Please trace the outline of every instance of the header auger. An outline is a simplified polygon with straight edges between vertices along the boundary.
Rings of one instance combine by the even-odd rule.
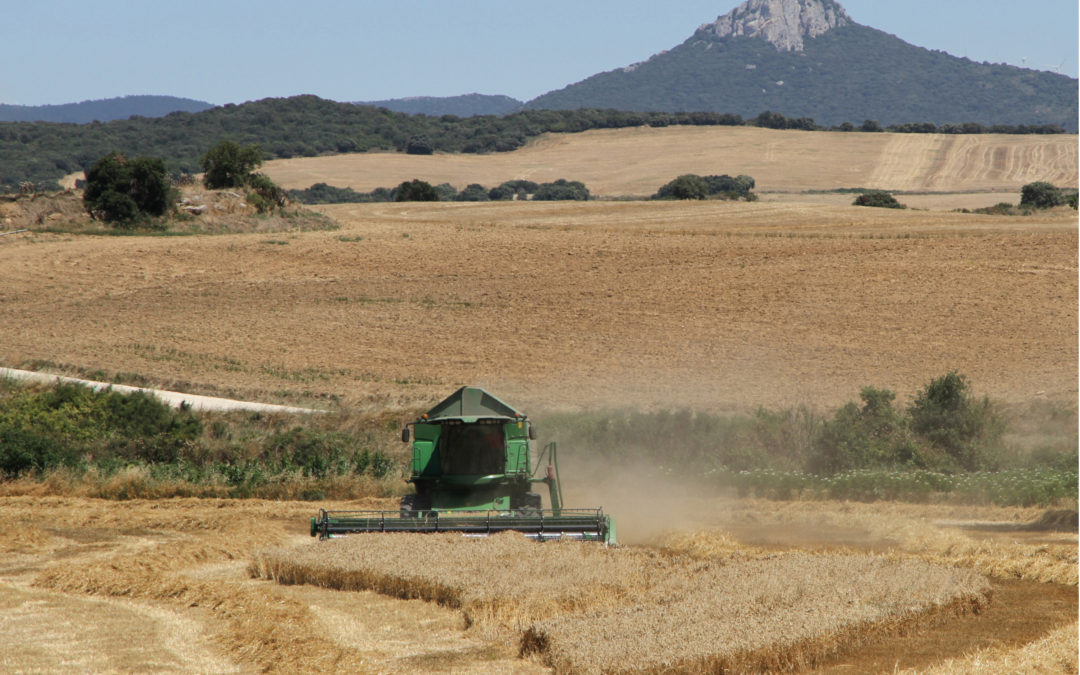
[[[570,538],[616,543],[615,520],[600,509],[568,509],[563,507],[555,442],[548,443],[535,456],[529,442],[536,439],[535,429],[527,417],[480,388],[463,387],[403,429],[402,442],[412,442],[411,482],[416,491],[401,498],[400,511],[321,511],[311,522],[311,535],[326,538],[349,533],[374,532],[456,532],[477,537],[509,529],[540,540]],[[544,510],[541,495],[532,489],[539,484],[546,484],[550,507]],[[536,474],[544,466],[543,476]]]

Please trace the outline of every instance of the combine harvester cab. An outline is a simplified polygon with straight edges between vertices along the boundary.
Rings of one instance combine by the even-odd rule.
[[[555,441],[548,444],[534,457],[530,442],[536,438],[535,430],[527,417],[480,388],[463,387],[403,429],[402,442],[412,442],[411,482],[416,492],[403,496],[399,512],[377,511],[321,511],[311,522],[311,535],[323,539],[350,533],[375,532],[458,532],[467,536],[482,536],[501,531],[515,531],[539,540],[572,538],[616,544],[615,520],[600,508],[570,509],[563,507]],[[538,484],[546,484],[551,508],[543,509],[541,495],[532,489]],[[544,475],[537,477],[538,467],[545,466]]]

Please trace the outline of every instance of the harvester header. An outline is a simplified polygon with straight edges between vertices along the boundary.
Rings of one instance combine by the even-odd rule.
[[[401,441],[412,443],[410,482],[415,491],[402,497],[399,512],[321,512],[311,523],[311,535],[325,538],[346,533],[367,532],[437,532],[456,531],[471,535],[481,535],[513,529],[536,539],[569,538],[596,540],[611,544],[616,543],[614,519],[598,509],[564,509],[558,472],[557,447],[553,440],[536,453],[529,443],[537,438],[535,428],[525,415],[479,387],[463,387],[404,427]],[[542,495],[531,490],[540,483],[547,486],[549,506],[544,509]]]

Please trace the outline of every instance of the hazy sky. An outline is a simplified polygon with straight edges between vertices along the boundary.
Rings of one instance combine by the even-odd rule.
[[[308,2],[273,0],[41,0],[0,0],[7,8],[0,23],[0,103],[30,105],[55,104],[136,94],[176,95],[218,104],[309,93],[342,102],[424,95],[444,96],[468,93],[505,94],[524,101],[605,70],[624,66],[681,43],[702,23],[710,22],[739,4],[738,0],[551,0],[529,3],[488,0],[319,0]],[[852,19],[917,45],[980,61],[1001,62],[1078,76],[1078,8],[1075,0],[840,0]]]

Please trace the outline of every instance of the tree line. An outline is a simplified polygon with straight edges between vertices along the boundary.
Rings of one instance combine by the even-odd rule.
[[[64,175],[89,169],[99,158],[114,152],[130,157],[153,156],[162,158],[173,175],[197,172],[204,149],[226,139],[241,145],[259,145],[268,160],[371,151],[394,151],[420,154],[505,152],[520,148],[530,139],[545,133],[574,133],[594,129],[691,125],[718,126],[760,126],[768,128],[823,130],[810,118],[789,118],[769,110],[749,120],[734,114],[707,112],[639,112],[593,109],[567,110],[528,110],[504,116],[489,115],[472,117],[409,115],[381,108],[330,101],[313,96],[298,96],[222,106],[198,113],[176,112],[161,118],[134,118],[105,123],[63,124],[40,122],[0,123],[0,192],[14,192],[21,183],[32,182],[40,189],[57,189],[56,181]],[[911,133],[1064,133],[1062,128],[1052,125],[1030,126],[985,126],[972,123],[939,127],[929,123],[891,126],[883,130]],[[834,130],[881,130],[877,122],[866,121],[859,126],[842,124]]]

